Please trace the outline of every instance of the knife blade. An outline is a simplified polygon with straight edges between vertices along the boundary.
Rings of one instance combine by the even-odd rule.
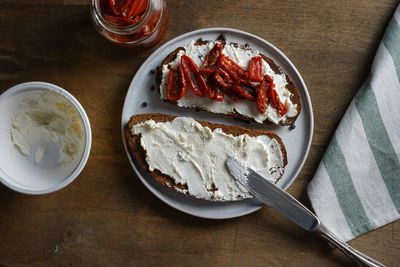
[[[267,205],[271,207],[278,212],[307,231],[313,231],[325,238],[332,244],[360,266],[380,267],[385,266],[381,263],[358,251],[339,239],[323,225],[315,215],[293,197],[271,182],[250,168],[245,164],[234,158],[230,157],[226,160],[226,164],[232,176],[241,184],[253,195]]]
[[[308,231],[314,231],[320,223],[318,218],[310,211],[294,198],[274,184],[272,183],[238,160],[234,158],[228,158],[226,162],[228,168],[233,177],[249,191],[249,192],[267,205],[272,207],[275,210],[303,228]]]

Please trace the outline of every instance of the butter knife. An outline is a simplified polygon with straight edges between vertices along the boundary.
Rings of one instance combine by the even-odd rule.
[[[340,240],[323,225],[316,216],[298,201],[290,195],[238,160],[231,157],[227,159],[226,164],[232,176],[241,184],[253,195],[267,205],[272,207],[276,211],[304,229],[308,231],[315,232],[326,239],[335,247],[360,266],[371,266],[375,267],[380,266],[386,266],[381,263],[358,251]]]

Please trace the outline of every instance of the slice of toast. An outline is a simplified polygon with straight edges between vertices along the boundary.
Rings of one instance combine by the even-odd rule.
[[[301,107],[300,98],[298,90],[289,77],[272,59],[260,53],[258,55],[262,57],[276,75],[282,75],[286,80],[285,88],[290,94],[289,100],[294,107],[293,111],[297,114],[293,116],[283,116],[279,121],[275,121],[269,118],[265,118],[261,123],[270,124],[274,124],[280,126],[282,126],[294,124],[301,111]],[[168,102],[161,87],[166,85],[164,80],[166,75],[163,72],[163,66],[167,66],[170,67],[180,54],[187,52],[185,47],[178,47],[168,55],[161,63],[157,69],[156,80],[156,87],[159,91],[162,99]],[[193,105],[189,106],[185,106],[185,108],[194,108],[209,112],[229,115],[247,121],[257,121],[252,117],[246,115],[235,110],[230,111],[226,113],[211,110],[211,106],[215,105],[214,100],[209,99],[209,106],[205,105],[199,106]],[[244,51],[249,51],[253,52],[256,51],[246,45],[241,45],[236,43],[230,42],[230,45]],[[199,39],[193,45],[200,47],[206,45],[213,41],[206,41]],[[246,100],[242,100],[249,105],[253,105],[255,110],[256,103]],[[198,65],[204,59],[205,55],[201,55],[200,60],[197,60]],[[208,99],[207,95],[202,98]],[[174,101],[170,103],[177,105]],[[272,109],[271,103],[270,105]]]
[[[125,129],[125,134],[130,153],[141,168],[150,171],[149,166],[146,160],[146,153],[141,144],[141,136],[139,135],[133,134],[131,130],[134,125],[150,120],[157,122],[169,122],[175,119],[175,116],[155,113],[150,113],[148,114],[139,114],[131,117]],[[210,123],[211,122],[197,121],[204,127],[209,127],[212,131],[219,128],[225,133],[235,136],[246,134],[252,137],[262,136],[263,135],[275,140],[279,143],[280,151],[282,155],[282,166],[280,166],[280,173],[275,182],[279,180],[282,177],[284,169],[287,164],[287,153],[284,145],[280,137],[273,133],[261,130],[253,129],[249,129],[241,127]],[[156,169],[150,172],[152,177],[162,184],[170,188],[188,195],[194,196],[189,193],[188,184],[177,184],[173,178],[160,172],[160,171]],[[235,199],[231,199],[228,201],[235,200],[239,200],[251,197],[248,193],[247,195],[238,197]],[[212,198],[206,200],[227,201],[223,199],[210,199]],[[213,187],[209,191],[219,190],[217,188]]]

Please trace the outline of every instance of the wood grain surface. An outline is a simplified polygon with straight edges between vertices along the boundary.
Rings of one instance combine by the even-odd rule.
[[[127,89],[135,72],[155,48],[141,53],[135,53],[115,47],[100,36],[92,25],[89,14],[89,1],[67,0],[2,1],[0,11],[0,93],[18,83],[29,81],[45,81],[57,84],[72,93],[86,109],[92,126],[93,144],[90,158],[82,174],[68,187],[58,192],[42,196],[22,195],[0,185],[0,265],[67,266],[152,265],[187,266],[337,266],[352,265],[344,256],[329,247],[326,242],[302,230],[266,207],[250,215],[230,220],[209,220],[196,218],[177,211],[160,201],[147,190],[134,174],[123,149],[120,128],[121,111]],[[288,1],[276,0],[209,1],[167,0],[170,16],[169,30],[163,42],[192,30],[208,27],[230,27],[250,32],[270,41],[285,53],[297,67],[309,88],[315,114],[315,133],[310,153],[305,165],[297,179],[288,191],[309,206],[306,194],[306,187],[312,177],[332,135],[349,103],[368,74],[378,44],[398,2],[393,0],[341,0],[323,1],[301,0]],[[351,245],[389,266],[400,266],[400,220],[352,240]]]

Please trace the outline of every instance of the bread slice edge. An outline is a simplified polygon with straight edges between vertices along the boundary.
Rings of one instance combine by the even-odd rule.
[[[182,193],[188,189],[186,185],[179,184],[175,183],[174,179],[162,173],[158,170],[150,171],[146,158],[146,152],[141,145],[140,141],[141,137],[140,135],[132,135],[131,128],[137,124],[149,120],[153,120],[156,122],[169,122],[176,118],[176,116],[166,114],[154,113],[148,113],[144,114],[138,114],[131,117],[125,128],[125,136],[130,154],[138,164],[142,168],[150,173],[153,178],[160,183],[170,188]],[[283,158],[283,164],[282,168],[285,168],[288,162],[287,159],[287,152],[284,144],[281,138],[277,134],[263,130],[246,128],[238,126],[233,126],[229,125],[212,123],[204,121],[197,121],[204,127],[208,127],[212,130],[219,128],[226,134],[231,134],[235,136],[238,136],[242,134],[246,134],[253,137],[264,135],[276,140],[280,145]],[[277,180],[277,181],[282,178],[283,174]],[[188,195],[192,197],[196,196]]]
[[[262,122],[267,125],[288,126],[294,124],[301,112],[302,106],[301,107],[300,97],[298,89],[294,84],[288,75],[270,58],[260,53],[260,55],[270,66],[272,70],[276,73],[285,75],[287,82],[286,88],[292,93],[290,99],[293,104],[297,104],[297,115],[293,117],[288,117],[286,122],[280,121],[276,124],[272,122],[267,119]],[[179,51],[184,50],[185,52],[185,47],[179,47],[175,49],[175,50],[168,54],[157,68],[156,73],[155,85],[160,94],[160,89],[162,77],[162,66],[174,61]],[[220,114],[223,115],[230,116],[246,121],[256,121],[249,117],[240,114],[236,112],[232,112],[228,114]],[[229,42],[232,44],[243,49],[252,49],[250,47],[233,42]],[[198,40],[194,45],[202,45],[206,44],[212,41],[204,40]],[[205,107],[196,107],[196,109],[215,114],[217,114],[210,111]],[[172,104],[176,105],[176,103],[165,99],[163,100]],[[194,109],[189,107],[177,107],[178,108],[185,108]]]

